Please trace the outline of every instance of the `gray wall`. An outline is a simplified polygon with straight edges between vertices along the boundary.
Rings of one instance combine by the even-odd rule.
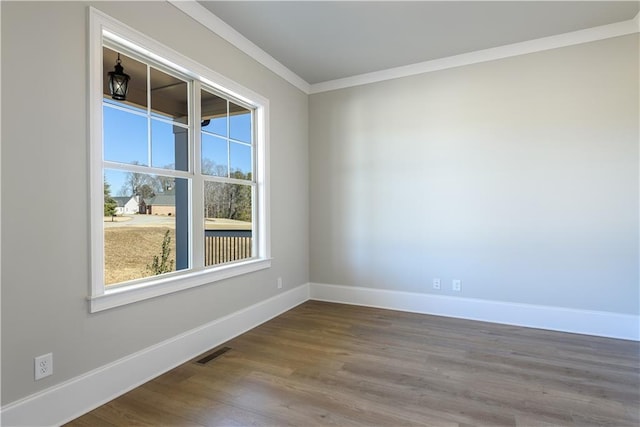
[[[451,295],[451,279],[462,279],[462,292],[454,295],[480,299],[639,314],[638,183],[638,34],[313,95],[310,99],[310,277],[312,282],[429,293],[433,277],[442,278],[443,290],[438,294]]]
[[[268,270],[90,315],[86,299],[89,291],[89,231],[87,111],[87,2],[50,3],[1,3],[2,15],[2,405],[68,379],[277,294],[276,277],[283,276],[284,290],[308,282],[308,97],[170,5],[162,2],[96,2],[93,6],[145,34],[270,99],[271,110],[271,209],[273,267]],[[55,374],[36,383],[33,379],[33,357],[53,351]]]

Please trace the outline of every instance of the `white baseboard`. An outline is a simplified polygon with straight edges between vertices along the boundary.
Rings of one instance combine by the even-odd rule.
[[[303,285],[189,331],[153,346],[5,406],[0,411],[2,426],[47,426],[63,424],[111,400],[206,351],[227,341],[310,299],[475,320],[591,335],[640,341],[640,316],[545,306],[509,303],[474,299],[357,287],[312,283]]]
[[[590,335],[640,341],[640,316],[548,306],[512,303],[419,293],[406,292],[368,288],[314,283],[310,283],[311,299],[323,301],[382,308],[402,311],[436,315],[505,324]]]
[[[1,409],[2,426],[47,426],[63,424],[111,400],[177,366],[255,327],[309,299],[309,285],[305,284],[189,331],[153,346],[137,352],[114,362],[10,404]]]

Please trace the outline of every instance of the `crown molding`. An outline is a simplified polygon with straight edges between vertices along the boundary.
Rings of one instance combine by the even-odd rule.
[[[630,20],[522,42],[462,54],[348,77],[314,84],[310,84],[241,34],[195,0],[167,0],[174,6],[263,65],[276,74],[306,94],[314,94],[421,74],[538,52],[596,41],[640,32],[640,13]]]
[[[294,86],[308,95],[310,92],[310,84],[289,69],[226,23],[207,9],[194,0],[168,0],[168,2],[201,24],[245,53]]]
[[[405,77],[495,60],[585,43],[636,33],[640,32],[640,12],[634,19],[562,34],[502,46],[443,58],[354,76],[315,84],[311,85],[310,94],[314,94]]]

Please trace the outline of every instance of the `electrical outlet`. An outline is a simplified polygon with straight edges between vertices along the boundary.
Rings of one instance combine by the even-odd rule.
[[[452,289],[453,291],[460,292],[461,290],[461,280],[457,279],[454,279],[452,282]]]
[[[280,289],[283,287],[283,282],[281,277],[278,277],[277,280],[277,288]]]
[[[441,288],[441,282],[439,278],[434,278],[432,284],[433,289],[440,290]]]
[[[39,380],[45,377],[52,375],[53,371],[53,361],[52,352],[44,355],[39,356],[34,359],[35,376],[35,380]]]

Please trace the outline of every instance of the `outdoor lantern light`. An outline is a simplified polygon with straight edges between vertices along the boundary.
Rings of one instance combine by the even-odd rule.
[[[109,87],[110,93],[113,99],[122,101],[126,100],[126,96],[128,91],[128,83],[130,79],[130,76],[124,73],[121,64],[120,55],[118,52],[118,56],[114,71],[108,72],[109,78]]]

